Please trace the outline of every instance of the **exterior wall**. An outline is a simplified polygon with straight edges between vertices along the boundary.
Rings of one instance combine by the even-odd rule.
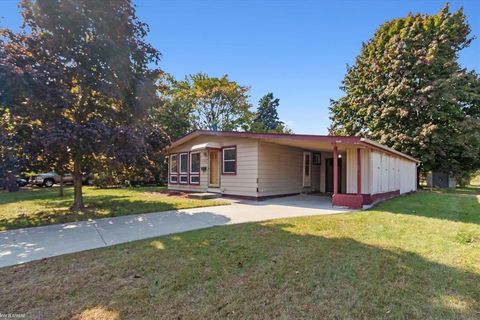
[[[321,193],[325,193],[326,191],[326,177],[325,172],[327,155],[330,159],[332,156],[331,154],[328,156],[328,153],[326,152],[321,152],[321,159],[320,172],[321,170],[320,177],[320,191]]]
[[[171,154],[175,153],[190,152],[193,146],[201,144],[214,143],[221,147],[236,146],[237,153],[236,164],[236,174],[219,174],[220,188],[209,188],[209,162],[207,150],[200,150],[200,168],[200,181],[199,185],[189,184],[168,184],[169,190],[176,190],[194,192],[204,192],[208,191],[219,192],[223,194],[256,198],[301,193],[303,188],[303,149],[289,146],[279,145],[242,137],[206,136],[199,136],[171,150]],[[364,204],[399,194],[416,190],[416,163],[392,154],[363,147],[360,152],[361,158],[361,191]],[[344,195],[337,198],[338,202],[350,202],[356,207],[359,200],[349,196],[357,194],[357,145],[350,145],[342,155],[342,173],[341,190]],[[333,157],[331,152],[321,152],[321,165],[312,165],[311,175],[312,189],[316,191],[325,192],[325,177],[326,159]]]
[[[357,194],[357,148],[353,147],[347,149],[346,154],[346,193],[353,194]],[[361,194],[370,193],[370,187],[371,183],[370,174],[370,151],[366,149],[360,149],[361,165]]]
[[[371,179],[371,190],[370,194],[387,193],[398,191],[402,194],[407,192],[416,191],[416,163],[411,161],[402,159],[391,155],[371,150],[370,155],[371,171],[370,175]]]
[[[220,174],[220,187],[213,190],[208,187],[209,171],[209,167],[208,154],[207,150],[200,150],[201,158],[201,166],[207,169],[200,172],[200,185],[195,185],[171,184],[169,180],[168,189],[175,190],[195,192],[218,191],[227,195],[236,195],[241,196],[256,197],[258,169],[258,143],[255,139],[241,138],[235,138],[208,136],[201,136],[187,142],[172,150],[168,153],[174,153],[189,152],[193,146],[204,143],[214,142],[223,147],[232,146],[237,146],[236,174]]]
[[[318,192],[320,189],[321,167],[322,169],[321,165],[315,164],[313,164],[313,156],[312,159],[312,164],[311,177],[311,181],[312,191]]]
[[[261,142],[260,141],[258,151],[258,195],[261,197],[265,196],[300,193],[303,189],[303,149]]]

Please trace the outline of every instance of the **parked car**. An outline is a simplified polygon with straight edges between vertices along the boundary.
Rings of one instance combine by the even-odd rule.
[[[60,175],[54,172],[50,172],[48,173],[42,173],[34,175],[30,179],[30,183],[37,186],[42,187],[51,187],[55,184],[60,184]],[[83,174],[82,179],[83,184],[92,185],[92,179],[91,175],[87,174]],[[64,174],[63,177],[63,183],[68,184],[73,184],[73,176],[70,174]]]
[[[17,177],[16,182],[19,187],[23,187],[27,185],[28,185],[28,180],[22,178],[18,178]]]
[[[27,185],[28,183],[28,181],[27,180],[17,176],[15,179],[15,181],[18,186],[19,187],[23,187]],[[5,184],[6,184],[4,179],[0,179],[0,189],[5,189]]]

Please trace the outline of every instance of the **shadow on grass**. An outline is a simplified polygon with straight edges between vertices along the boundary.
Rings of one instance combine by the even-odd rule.
[[[86,205],[84,210],[79,211],[71,211],[69,208],[71,204],[72,200],[68,198],[61,198],[63,199],[48,197],[42,199],[34,198],[42,206],[43,210],[36,210],[26,213],[0,219],[0,230],[14,229],[16,228],[29,227],[61,223],[80,221],[99,218],[121,216],[133,214],[147,213],[174,210],[193,207],[203,206],[202,202],[189,199],[179,198],[169,198],[164,201],[159,198],[154,198],[142,200],[133,199],[129,196],[123,195],[118,196],[112,195],[87,195],[84,200]]]
[[[381,203],[372,208],[371,210],[386,211],[393,213],[421,216],[438,219],[444,219],[459,222],[480,224],[480,196],[473,194],[443,193],[432,191],[420,191],[413,194],[401,196]]]
[[[428,260],[417,254],[397,249],[391,251],[347,238],[328,238],[299,230],[304,234],[298,234],[295,225],[270,223],[264,224],[256,223],[207,229],[137,242],[55,258],[0,270],[0,278],[7,280],[0,288],[1,297],[0,309],[13,313],[19,312],[36,315],[40,318],[67,318],[89,314],[98,310],[117,315],[121,318],[252,318],[256,318],[409,319],[475,319],[480,315],[480,275]],[[310,230],[317,232],[322,228],[319,224]]]
[[[59,187],[47,188],[33,187],[29,189],[23,189],[17,192],[0,192],[0,205],[12,203],[17,203],[27,201],[49,201],[54,202],[61,201],[71,202],[73,199],[73,186],[66,186],[64,189],[64,197],[59,197]],[[88,193],[97,191],[105,193],[118,191],[122,192],[127,191],[132,193],[133,196],[136,193],[148,193],[148,192],[161,194],[166,196],[167,195],[165,187],[142,187],[120,188],[113,188],[101,189],[93,187],[89,187],[83,186],[84,193],[84,197],[88,198],[92,196]]]

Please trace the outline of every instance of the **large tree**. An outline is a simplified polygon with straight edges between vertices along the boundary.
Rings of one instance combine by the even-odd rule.
[[[233,131],[231,130],[247,129],[252,115],[248,98],[249,87],[239,85],[234,81],[229,80],[227,75],[220,78],[212,77],[202,73],[189,76],[184,81],[175,81],[173,91],[174,100],[191,110],[191,118],[193,122],[193,127],[199,129]]]
[[[44,151],[49,158],[61,151],[62,157],[53,156],[62,164],[71,163],[74,180],[74,210],[83,208],[82,185],[82,173],[87,165],[97,162],[132,165],[140,158],[144,158],[146,152],[144,123],[150,106],[156,103],[156,80],[159,70],[149,68],[159,62],[160,53],[144,40],[149,28],[136,17],[134,8],[129,0],[107,0],[103,1],[81,0],[22,0],[21,6],[25,29],[20,35],[6,31],[2,34],[8,39],[4,42],[5,59],[16,74],[20,73],[29,90],[21,90],[15,97],[11,90],[7,90],[8,99],[0,103],[10,109],[12,114],[27,126],[35,127],[34,134],[41,140]],[[13,81],[10,73],[3,73],[8,76],[0,81]]]
[[[259,105],[257,110],[253,118],[250,130],[254,132],[279,132],[277,133],[291,132],[279,118],[277,108],[279,107],[280,101],[278,98],[274,98],[273,93],[268,93],[259,100]]]
[[[345,96],[331,103],[331,133],[364,136],[378,141],[398,150],[412,155],[422,161],[423,171],[438,170],[460,175],[480,167],[480,81],[478,75],[461,67],[458,61],[459,51],[469,46],[472,40],[469,36],[470,29],[462,9],[452,13],[447,5],[435,15],[411,14],[406,17],[386,22],[376,31],[372,39],[363,44],[360,55],[356,58],[354,66],[349,67],[341,88],[345,92]]]

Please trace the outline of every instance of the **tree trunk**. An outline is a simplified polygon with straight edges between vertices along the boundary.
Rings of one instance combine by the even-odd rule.
[[[81,161],[78,157],[74,159],[73,181],[74,183],[74,202],[71,209],[74,210],[80,210],[84,208],[83,200],[82,187],[82,180],[81,165]]]
[[[63,174],[58,174],[60,175],[59,188],[59,197],[63,197],[64,195],[64,187]]]
[[[417,190],[423,189],[422,188],[420,180],[421,176],[421,171],[419,166],[416,167],[417,173],[416,171],[417,175]]]
[[[12,173],[7,173],[5,179],[5,189],[9,192],[15,192],[19,191],[19,187],[16,181],[16,178],[14,174]]]

